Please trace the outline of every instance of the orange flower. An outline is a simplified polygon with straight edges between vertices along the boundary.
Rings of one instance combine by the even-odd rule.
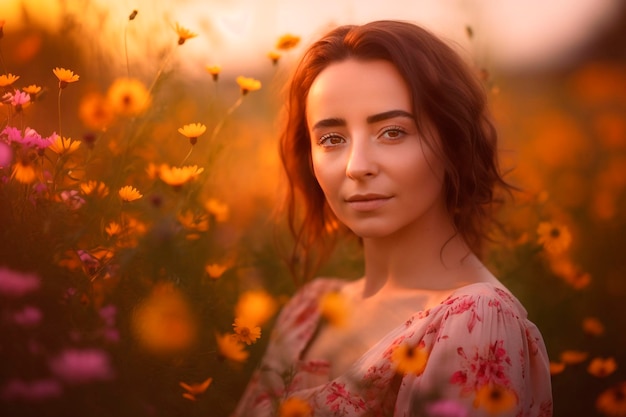
[[[560,354],[560,358],[563,363],[569,365],[573,365],[581,363],[587,359],[589,355],[587,352],[580,351],[574,350],[565,350]]]
[[[118,192],[119,195],[123,202],[131,202],[139,199],[143,197],[143,195],[135,188],[131,186],[123,186]]]
[[[295,35],[289,34],[285,34],[279,38],[276,44],[276,49],[281,50],[288,50],[293,48],[297,46],[299,43],[301,39],[300,37]]]
[[[175,188],[179,188],[183,185],[197,178],[204,170],[204,168],[199,168],[195,165],[191,166],[177,167],[170,167],[166,164],[162,164],[159,169],[158,175],[161,180],[167,184]]]
[[[331,325],[340,327],[346,324],[349,313],[349,308],[344,296],[337,292],[331,292],[324,295],[321,299],[319,305],[321,316]]]
[[[240,87],[242,95],[245,95],[249,92],[255,91],[260,89],[262,85],[260,81],[253,78],[246,77],[242,76],[238,76],[236,80],[237,83]]]
[[[229,268],[229,265],[225,264],[217,264],[213,263],[205,266],[205,270],[209,276],[210,277],[214,279],[216,279],[222,276],[225,271]]]
[[[237,317],[241,317],[262,325],[273,316],[277,308],[277,304],[273,297],[264,291],[260,290],[261,291],[247,291],[241,294],[235,307],[235,314]]]
[[[212,76],[213,80],[214,81],[218,81],[219,75],[221,71],[221,66],[219,65],[207,65],[206,67],[205,65],[205,70]]]
[[[103,95],[94,92],[86,95],[81,100],[79,107],[79,116],[81,120],[88,128],[98,130],[104,130],[114,121],[114,113],[108,100]]]
[[[184,126],[178,129],[178,132],[190,140],[191,145],[195,145],[197,142],[197,138],[203,134],[206,130],[206,125],[199,123],[192,123]]]
[[[29,184],[33,182],[36,178],[36,173],[34,168],[32,164],[22,159],[18,159],[16,163],[14,164],[12,172],[12,177],[18,181],[25,184]]]
[[[235,334],[227,334],[221,335],[216,333],[216,339],[218,348],[218,352],[220,356],[226,359],[231,360],[235,362],[243,362],[247,360],[249,356],[249,352],[244,350],[244,345],[240,342]]]
[[[510,410],[518,404],[518,398],[515,392],[503,386],[492,384],[485,384],[477,391],[474,403],[474,408],[484,408],[489,414],[494,415],[504,413]]]
[[[261,328],[253,322],[246,318],[236,318],[233,324],[235,334],[240,342],[245,343],[249,345],[256,342],[260,338],[261,334]]]
[[[310,417],[312,414],[312,409],[308,402],[304,400],[297,397],[289,397],[281,403],[278,412],[278,417]]]
[[[14,75],[10,73],[6,74],[0,75],[0,87],[6,87],[12,85],[16,80],[20,78],[19,76]]]
[[[183,351],[194,344],[197,334],[197,327],[188,302],[181,291],[171,283],[167,282],[156,283],[147,298],[140,302],[134,311],[131,320],[133,334],[142,348],[157,354],[171,354]]]
[[[93,195],[102,198],[106,197],[109,193],[109,189],[107,185],[100,181],[96,181],[92,180],[87,182],[80,185],[80,187],[84,195]]]
[[[426,351],[424,342],[422,341],[416,346],[412,346],[405,342],[399,345],[393,350],[391,358],[396,367],[396,371],[401,374],[411,374],[420,375],[423,373],[429,358],[429,353]]]
[[[187,391],[183,393],[183,397],[190,400],[195,401],[197,396],[204,393],[209,387],[212,383],[213,379],[209,377],[200,383],[194,384],[188,384],[184,382],[180,382],[179,385]]]
[[[75,141],[70,138],[62,137],[57,134],[55,139],[49,147],[50,151],[51,150],[60,156],[70,154],[76,151],[80,145],[82,141]]]
[[[626,381],[622,381],[616,385],[606,390],[599,395],[596,401],[596,406],[597,410],[606,415],[612,417],[622,417],[626,416]]]
[[[205,208],[210,214],[214,216],[216,222],[221,223],[226,222],[229,217],[229,206],[225,203],[223,203],[216,199],[210,199],[205,203]]]
[[[549,263],[551,271],[558,276],[575,289],[579,290],[583,289],[589,285],[591,281],[591,277],[589,273],[584,272],[577,266],[566,256],[556,256],[550,258]]]
[[[592,375],[598,377],[605,377],[614,373],[617,368],[617,363],[613,357],[603,358],[597,357],[592,359],[587,368],[587,371]]]
[[[281,56],[281,54],[275,51],[270,51],[267,55],[270,60],[271,60],[273,65],[275,65],[278,63]]]
[[[112,83],[107,92],[107,99],[109,104],[114,112],[126,116],[132,117],[142,114],[150,105],[151,101],[151,97],[149,92],[142,82],[133,78],[118,78]]]
[[[560,254],[570,247],[572,239],[571,235],[567,227],[549,222],[541,222],[537,228],[538,240],[539,244],[543,245],[544,249],[551,254]]]
[[[553,362],[551,361],[549,366],[551,375],[555,375],[559,374],[563,372],[565,368],[565,363],[559,362]]]
[[[42,89],[42,87],[38,86],[33,84],[22,88],[23,91],[33,96],[39,93]]]
[[[184,44],[186,40],[193,38],[197,36],[197,34],[192,32],[176,23],[175,28],[176,33],[177,32],[178,37],[179,37],[178,42],[179,46]]]
[[[594,336],[600,336],[604,334],[605,330],[604,326],[601,321],[596,318],[592,317],[588,317],[583,319],[582,326],[584,332],[589,335]]]
[[[121,226],[117,223],[112,221],[105,227],[105,231],[109,237],[111,237],[116,236],[120,234],[122,230]]]
[[[53,71],[54,75],[58,78],[59,82],[59,89],[63,89],[70,83],[76,82],[79,80],[79,76],[73,73],[73,71],[67,69],[56,67]]]

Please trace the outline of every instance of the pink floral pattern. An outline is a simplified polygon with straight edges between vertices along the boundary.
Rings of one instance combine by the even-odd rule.
[[[310,283],[295,295],[280,314],[261,365],[253,376],[234,413],[234,417],[275,417],[280,403],[291,396],[308,402],[315,416],[377,416],[409,417],[419,409],[426,409],[442,402],[451,402],[467,411],[467,416],[486,416],[487,411],[475,406],[476,393],[487,384],[502,387],[513,393],[516,399],[515,406],[502,415],[520,417],[551,417],[552,401],[548,358],[542,338],[536,326],[527,319],[526,312],[516,298],[507,291],[489,284],[473,284],[459,289],[439,305],[429,310],[417,311],[400,326],[390,332],[368,351],[343,374],[334,379],[329,378],[330,364],[322,360],[302,360],[302,355],[320,323],[319,300],[326,293],[339,290],[346,282],[341,280],[319,279]],[[398,375],[392,360],[393,349],[403,343],[420,344],[429,352],[429,358],[423,373],[419,375]]]

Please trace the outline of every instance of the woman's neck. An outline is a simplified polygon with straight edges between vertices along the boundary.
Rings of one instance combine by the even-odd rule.
[[[420,230],[406,228],[393,235],[382,238],[364,238],[365,277],[363,291],[363,297],[371,296],[382,290],[408,289],[437,290],[448,290],[475,282],[495,280],[465,243],[461,235],[455,232],[451,222],[436,222]]]

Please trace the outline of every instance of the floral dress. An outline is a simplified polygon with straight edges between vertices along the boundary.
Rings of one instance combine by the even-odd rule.
[[[506,290],[487,283],[475,283],[460,288],[435,307],[415,313],[373,346],[343,374],[331,380],[329,363],[321,360],[302,360],[303,354],[321,322],[320,301],[324,295],[341,289],[345,280],[317,279],[308,284],[292,298],[279,315],[265,355],[260,366],[253,376],[234,413],[236,417],[296,416],[443,416],[454,417],[481,416],[548,417],[552,415],[552,399],[548,357],[542,338],[536,326],[527,319],[526,311],[515,297]],[[411,372],[400,372],[399,348],[424,359],[424,364]]]

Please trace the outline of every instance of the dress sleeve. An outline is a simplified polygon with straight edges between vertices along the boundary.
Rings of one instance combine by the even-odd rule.
[[[284,375],[293,372],[298,360],[300,353],[315,331],[319,314],[318,301],[322,294],[339,286],[339,281],[318,278],[306,284],[285,304],[278,316],[271,334],[267,349],[259,366],[254,372],[234,412],[230,417],[238,417],[253,416],[257,417],[272,416],[278,399],[283,397],[291,387],[285,385]]]
[[[552,413],[552,398],[548,356],[541,336],[536,326],[527,319],[525,310],[513,296],[503,290],[490,288],[474,294],[460,296],[449,299],[440,318],[429,326],[429,330],[409,342],[421,347],[428,353],[426,365],[419,375],[407,373],[403,379],[396,403],[396,416],[423,415],[436,415],[438,407],[444,410],[459,410],[455,415],[472,416],[550,417]]]

